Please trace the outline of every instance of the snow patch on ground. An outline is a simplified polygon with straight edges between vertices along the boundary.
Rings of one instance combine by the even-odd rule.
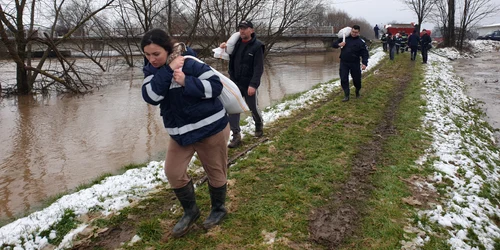
[[[424,126],[433,128],[431,134],[434,140],[426,156],[421,157],[420,164],[431,164],[436,171],[432,179],[440,183],[448,183],[443,200],[432,209],[418,212],[420,218],[429,220],[447,232],[447,243],[454,249],[498,249],[498,241],[500,237],[500,229],[494,220],[500,218],[500,209],[497,204],[492,204],[487,196],[497,197],[500,190],[500,170],[498,165],[499,149],[494,147],[495,139],[490,128],[474,110],[477,103],[465,94],[465,84],[454,74],[448,58],[457,58],[465,56],[455,50],[447,48],[438,50],[438,54],[442,54],[446,57],[437,56],[432,53],[429,57],[430,64],[426,66],[425,95],[427,112],[424,119]],[[478,53],[483,52],[494,51],[500,43],[493,41],[472,41]],[[412,241],[415,247],[422,246],[427,242],[420,235]],[[428,225],[418,224],[419,228],[429,235],[435,234]],[[403,250],[405,247],[407,242],[403,242]]]

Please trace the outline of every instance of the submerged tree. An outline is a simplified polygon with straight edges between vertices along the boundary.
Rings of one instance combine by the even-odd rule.
[[[57,29],[58,31],[64,33],[61,37],[56,37],[56,30],[59,21],[60,15],[66,0],[34,0],[30,1],[22,0],[17,0],[10,2],[0,4],[0,38],[7,48],[9,56],[16,63],[16,85],[18,94],[27,94],[32,93],[34,83],[40,75],[49,79],[52,83],[64,86],[64,89],[73,92],[83,92],[91,87],[79,75],[74,63],[67,60],[63,54],[58,49],[61,43],[69,39],[71,35],[80,30],[92,17],[112,4],[114,0],[108,0],[100,3],[99,5],[88,2],[82,15],[75,15],[75,23],[73,27],[66,27],[69,29]],[[54,53],[60,66],[58,70],[54,71],[44,66],[50,53]],[[32,58],[33,47],[36,43],[44,52],[42,56],[34,66]],[[54,12],[51,21],[49,17],[42,17],[40,13],[45,12],[48,8],[52,8]],[[39,23],[47,23],[47,26],[41,26],[36,24]],[[82,3],[80,1],[75,1],[74,4]]]

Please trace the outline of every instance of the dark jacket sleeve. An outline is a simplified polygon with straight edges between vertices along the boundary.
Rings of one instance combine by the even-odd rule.
[[[335,48],[339,48],[339,46],[340,48],[339,43],[343,42],[343,38],[341,38],[337,39],[337,40],[333,42],[332,47]]]
[[[263,45],[257,49],[254,56],[253,75],[251,80],[249,86],[253,87],[256,89],[260,86],[261,80],[262,75],[264,70],[264,47]]]
[[[363,65],[368,66],[369,53],[368,50],[367,46],[365,42],[363,42],[364,47],[363,45],[361,51],[362,63]]]
[[[421,46],[426,46],[432,42],[431,38],[429,37],[431,36],[425,35],[423,36],[422,37],[420,43],[423,45]]]
[[[156,69],[149,64],[144,67],[145,78],[143,82],[142,91],[142,95],[144,100],[148,103],[153,105],[157,105],[167,96],[171,83],[173,75],[173,71],[168,64]],[[154,74],[150,74],[153,70]]]

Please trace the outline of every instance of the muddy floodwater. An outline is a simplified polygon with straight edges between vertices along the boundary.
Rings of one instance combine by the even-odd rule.
[[[478,55],[474,58],[460,59],[453,64],[458,77],[459,75],[467,85],[467,91],[468,95],[476,99],[480,102],[480,106],[486,115],[485,119],[493,128],[497,129],[495,136],[497,140],[497,146],[500,146],[500,118],[500,52],[491,52]]]
[[[106,85],[93,93],[78,97],[56,96],[45,97],[23,96],[0,99],[0,222],[13,218],[38,209],[44,199],[73,189],[105,173],[115,173],[124,166],[133,163],[142,163],[152,160],[163,160],[168,138],[159,114],[159,108],[145,103],[141,97],[142,72],[140,68],[120,68],[106,73]],[[324,82],[338,77],[338,51],[278,56],[269,56],[259,93],[259,105],[261,109],[276,103],[286,95],[308,90],[317,83]],[[3,61],[0,74],[4,76],[2,80],[4,87],[7,75],[15,75],[8,62]],[[219,62],[211,64],[222,72],[226,71],[227,64]]]

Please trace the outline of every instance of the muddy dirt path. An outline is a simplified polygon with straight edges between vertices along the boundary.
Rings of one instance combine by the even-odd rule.
[[[340,189],[331,199],[331,203],[312,212],[310,217],[309,230],[311,234],[311,239],[331,249],[335,249],[343,243],[345,239],[352,235],[357,229],[359,223],[363,213],[360,209],[369,198],[373,187],[369,179],[379,161],[383,145],[387,138],[395,133],[395,129],[393,125],[397,111],[402,100],[411,77],[411,75],[405,74],[401,74],[395,83],[398,87],[391,98],[386,110],[385,110],[380,123],[373,132],[373,139],[365,144],[360,146],[359,153],[355,156],[349,179],[344,183]],[[392,77],[394,72],[381,70],[378,77],[382,79]]]

